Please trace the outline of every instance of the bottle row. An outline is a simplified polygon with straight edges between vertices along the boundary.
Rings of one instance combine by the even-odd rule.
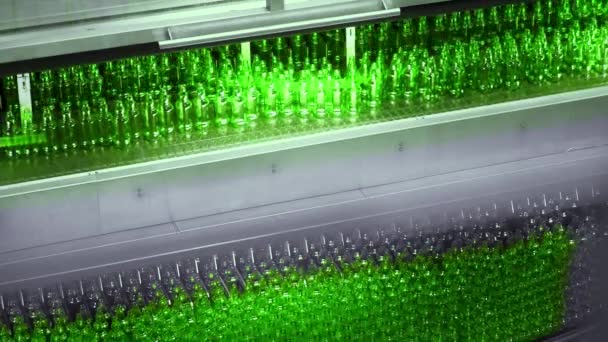
[[[33,114],[21,113],[16,76],[5,78],[3,84],[5,109],[1,114],[0,147],[8,157],[55,153],[101,146],[125,147],[134,144],[199,139],[229,132],[235,133],[285,125],[293,126],[358,124],[381,115],[384,108],[405,109],[410,116],[416,106],[425,106],[463,96],[518,89],[522,86],[550,86],[564,78],[602,79],[608,75],[608,27],[595,10],[582,17],[566,14],[566,2],[539,1],[531,5],[517,5],[527,20],[515,29],[497,29],[485,24],[472,34],[464,34],[442,29],[444,18],[461,18],[468,13],[481,18],[483,13],[506,20],[516,4],[428,18],[431,29],[420,29],[427,18],[409,19],[400,22],[369,25],[357,28],[357,54],[347,58],[344,29],[252,42],[250,60],[238,44],[108,62],[103,64],[78,66],[31,74]],[[547,15],[568,19],[534,20],[537,6],[545,6]],[[560,23],[558,30],[551,23]]]
[[[410,240],[399,234],[370,239],[365,236],[352,240],[346,235],[343,248],[330,244],[307,244],[308,254],[294,249],[290,254],[270,253],[274,256],[256,259],[253,252],[246,258],[233,257],[231,261],[216,258],[208,264],[193,262],[102,277],[92,282],[45,293],[43,302],[37,294],[23,306],[13,301],[7,303],[8,326],[3,326],[0,318],[0,338],[10,341],[96,340],[100,341],[169,340],[177,335],[184,341],[226,339],[266,340],[271,339],[383,339],[392,338],[429,340],[439,336],[451,340],[464,340],[487,336],[500,340],[540,338],[561,329],[566,314],[564,296],[574,247],[571,229],[556,224],[551,227],[534,226],[526,237],[503,243],[513,232],[508,230],[474,231],[482,239],[465,247],[458,247],[459,238],[471,243],[461,232],[424,236]]]

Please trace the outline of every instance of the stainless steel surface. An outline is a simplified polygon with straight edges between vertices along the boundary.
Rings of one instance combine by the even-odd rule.
[[[266,5],[267,9],[271,11],[282,10],[284,9],[285,1],[283,0],[266,0]]]
[[[328,26],[341,25],[400,16],[400,9],[385,9],[375,11],[345,15],[329,16],[324,18],[308,20],[300,20],[296,17],[302,17],[302,13],[308,16],[308,12],[302,12],[298,10],[289,11],[285,10],[281,18],[273,17],[265,17],[249,18],[239,22],[234,22],[221,29],[217,29],[218,23],[211,22],[200,25],[191,25],[187,27],[175,27],[169,28],[172,39],[159,42],[159,48],[168,49],[196,45],[208,44],[216,42],[222,42],[245,38],[252,39],[256,37],[273,35],[304,30],[316,29]],[[321,8],[318,10],[327,13],[344,13],[344,8]],[[200,35],[192,35],[200,32],[216,32]],[[257,22],[253,26],[252,22]]]
[[[36,27],[0,33],[0,63],[12,62],[16,61],[88,51],[155,42],[168,39],[167,28],[175,25],[187,23],[196,23],[208,20],[227,19],[231,17],[247,15],[266,12],[264,0],[245,0],[217,5],[212,5],[174,9],[137,15],[114,17],[98,20],[88,20],[71,23],[60,24],[44,27]]]
[[[0,31],[52,24],[69,22],[113,16],[119,16],[188,6],[208,4],[227,1],[225,0],[68,0],[0,0]]]
[[[228,22],[212,21],[202,23],[181,25],[170,28],[172,39],[159,42],[159,48],[166,49],[194,45],[206,44],[245,38],[252,39],[258,36],[264,36],[296,31],[313,29],[334,25],[341,25],[369,20],[399,16],[400,9],[386,9],[380,1],[355,1],[337,2],[329,4],[325,1],[316,1],[286,3],[285,9],[277,12],[272,12],[261,15],[255,15],[234,19]]]
[[[111,0],[95,1],[91,0],[73,1],[62,0],[34,1],[0,0],[0,64],[5,63],[148,43],[162,42],[161,47],[184,46],[183,42],[196,43],[208,43],[230,39],[241,39],[264,35],[315,28],[325,25],[341,25],[365,20],[376,19],[399,14],[399,6],[409,6],[422,1],[396,1],[387,3],[379,0],[337,0],[330,2],[323,0],[304,1],[300,0],[230,0],[224,1],[196,0]],[[172,40],[190,39],[178,43]],[[269,11],[268,5],[277,10]],[[431,3],[437,0],[422,0]]]
[[[563,156],[566,152],[589,149],[608,145],[608,116],[605,111],[608,106],[608,90],[603,87],[587,90],[371,125],[293,138],[82,174],[0,187],[0,252],[7,252],[167,223],[177,222],[268,205],[360,190],[362,195],[371,196],[370,187],[417,179],[551,155]]]
[[[116,270],[122,270],[194,256],[206,257],[218,253],[224,255],[232,250],[241,251],[261,243],[279,243],[288,240],[295,242],[338,232],[349,232],[356,228],[363,230],[391,229],[396,223],[406,229],[414,222],[442,215],[467,215],[476,211],[487,211],[499,218],[521,215],[519,211],[534,206],[552,211],[556,205],[570,206],[574,203],[583,204],[605,202],[608,194],[608,146],[588,149],[452,173],[328,195],[176,221],[171,223],[15,251],[0,254],[0,292],[6,293],[18,288],[33,288]]]

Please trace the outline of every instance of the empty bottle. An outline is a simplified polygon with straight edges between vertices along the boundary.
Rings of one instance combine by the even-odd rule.
[[[203,131],[207,130],[210,124],[212,115],[212,105],[206,95],[204,87],[202,83],[199,83],[196,88],[196,91],[191,93],[192,98],[191,100],[193,108],[193,116],[192,121],[194,125],[194,129],[197,131]]]
[[[42,117],[41,130],[45,136],[46,142],[42,148],[42,152],[47,156],[54,152],[59,151],[59,146],[57,142],[57,138],[59,137],[57,130],[57,126],[54,117],[54,105],[47,105],[43,107],[42,113]]]
[[[79,109],[80,117],[79,124],[80,126],[78,130],[81,133],[79,145],[86,149],[95,147],[97,144],[97,138],[99,134],[97,130],[98,127],[96,121],[93,117],[88,101],[82,100],[79,104]]]
[[[230,122],[233,126],[242,128],[247,122],[245,115],[246,115],[246,99],[240,86],[240,85],[235,89],[235,93],[232,99],[232,103],[231,114]]]
[[[60,147],[63,152],[68,152],[73,150],[77,147],[76,130],[76,123],[72,116],[72,106],[70,102],[65,102],[60,104],[60,110],[61,118],[59,122],[59,131],[60,135],[59,139],[60,143]]]
[[[114,116],[115,114],[114,123],[112,129],[114,133],[113,141],[114,145],[121,148],[125,148],[129,146],[131,142],[131,132],[129,121],[129,114],[123,103],[123,99],[117,99],[114,104]]]
[[[187,137],[191,135],[192,127],[191,119],[193,115],[192,114],[192,104],[189,98],[187,90],[185,84],[180,84],[178,87],[178,92],[174,108],[175,108],[175,123],[178,134],[183,134]]]
[[[215,113],[215,122],[216,126],[225,126],[229,123],[231,114],[230,113],[231,109],[231,105],[229,101],[229,97],[223,84],[220,82],[217,96],[216,100]]]
[[[162,110],[159,108],[163,105],[160,101],[160,92],[157,90],[155,90],[144,94],[145,98],[145,105],[148,107],[145,111],[145,131],[144,136],[147,141],[156,142],[160,139],[162,130],[164,123],[162,120]]]

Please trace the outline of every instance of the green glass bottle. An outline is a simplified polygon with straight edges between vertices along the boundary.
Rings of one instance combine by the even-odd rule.
[[[162,109],[159,107],[163,105],[160,101],[160,93],[157,89],[149,92],[143,93],[143,96],[145,96],[145,104],[146,108],[144,112],[145,118],[144,125],[145,129],[144,138],[148,141],[155,143],[160,139],[162,133],[161,130],[164,125],[162,121],[162,115],[161,117]]]
[[[247,123],[246,116],[246,97],[241,88],[239,84],[235,90],[234,95],[231,100],[232,101],[230,115],[231,113],[230,122],[231,124],[238,129],[242,129]]]
[[[86,91],[90,96],[95,97],[99,97],[103,95],[104,84],[103,81],[103,77],[97,65],[92,64],[86,66],[86,80],[85,80],[87,88]]]
[[[487,14],[487,19],[488,29],[492,32],[499,34],[501,33],[503,29],[502,24],[501,15],[500,17],[499,7],[495,6],[487,9],[488,13]]]
[[[41,112],[43,107],[56,102],[54,95],[53,82],[53,76],[52,72],[48,71],[42,71],[38,76],[38,80],[34,83],[34,87],[37,88],[38,97],[39,98],[35,101],[40,103],[37,107],[37,112]]]
[[[339,75],[339,71],[334,78],[330,79],[330,84],[332,87],[331,116],[332,120],[337,123],[343,120],[343,102],[344,96],[342,84],[343,82]]]
[[[570,0],[558,0],[557,11],[557,27],[562,33],[566,33],[573,19],[573,15],[572,13]]]
[[[533,40],[531,48],[531,59],[534,60],[530,71],[531,73],[531,83],[538,85],[544,84],[547,80],[547,58],[548,46],[545,32],[542,26],[536,33]]]
[[[387,94],[384,97],[388,103],[392,106],[396,105],[399,95],[400,97],[401,91],[400,86],[401,82],[400,78],[402,74],[400,60],[394,57],[389,69],[387,77],[385,93]]]
[[[602,51],[595,37],[597,30],[594,30],[592,27],[596,26],[594,18],[593,20],[589,20],[587,27],[583,32],[582,37],[584,44],[584,51],[583,49],[584,58],[583,67],[585,78],[592,79],[598,76],[598,69],[599,63],[603,62]]]
[[[99,133],[100,134],[98,140],[100,146],[114,146],[115,127],[115,123],[112,115],[107,104],[106,100],[102,98],[94,99],[93,103],[96,113],[96,120]]]
[[[238,80],[231,62],[232,61],[226,60],[219,62],[221,63],[220,72],[220,77],[225,88],[228,94],[233,94],[238,84]],[[272,60],[277,62],[278,66],[278,61],[276,57],[272,56]]]
[[[528,13],[527,4],[525,3],[520,3],[516,5],[516,11],[515,30],[516,32],[520,32],[525,29],[528,25]]]
[[[97,137],[99,136],[99,132],[97,130],[98,126],[97,125],[96,120],[93,116],[88,101],[84,100],[81,100],[78,106],[79,108],[80,117],[78,124],[81,126],[77,129],[80,134],[79,145],[86,149],[95,147],[97,144]]]
[[[403,82],[404,96],[406,101],[410,103],[416,100],[418,96],[419,90],[420,64],[416,56],[410,55],[408,58],[405,68],[403,78]]]
[[[202,83],[199,83],[196,88],[196,92],[191,93],[192,97],[193,117],[194,129],[197,131],[205,132],[209,127],[212,116],[213,107],[206,95],[204,87]]]
[[[480,8],[481,9],[477,9],[473,10],[473,19],[474,35],[478,38],[482,37],[486,31],[487,29],[487,25],[485,13],[485,10]]]
[[[0,323],[0,340],[5,341],[10,341],[12,340],[11,333],[8,327],[9,326],[7,326],[1,322]]]
[[[398,23],[400,29],[398,37],[398,46],[406,48],[414,44],[415,40],[415,28],[413,19],[408,18]]]
[[[476,90],[480,90],[481,76],[480,72],[482,60],[481,53],[482,50],[480,42],[476,38],[472,38],[468,43],[468,47],[466,51],[468,57],[467,60],[467,74],[469,75],[468,80],[468,87]]]
[[[164,87],[169,87],[173,84],[175,84],[175,76],[173,68],[173,65],[171,61],[171,54],[163,54],[157,56],[157,62],[160,79],[160,83],[161,87],[166,88]]]
[[[15,138],[18,133],[17,120],[16,122],[15,110],[18,108],[14,105],[9,105],[7,109],[4,113],[4,119],[2,123],[2,139],[4,143],[4,153],[7,157],[11,158],[16,156],[14,145],[15,143]]]
[[[4,99],[4,103],[8,106],[13,105],[18,103],[18,92],[17,77],[13,75],[5,77],[2,81],[2,87]]]
[[[382,82],[382,76],[374,61],[370,72],[369,87],[369,100],[367,104],[371,111],[373,115],[380,106],[381,102],[383,85]]]
[[[144,90],[149,92],[150,91],[158,90],[162,86],[161,81],[162,82],[159,68],[157,62],[156,56],[145,56],[143,63],[144,64],[143,69],[144,74],[143,76],[145,80],[143,83]]]
[[[523,76],[521,73],[522,62],[520,53],[518,47],[517,43],[514,37],[509,32],[505,34],[504,42],[505,42],[505,55],[510,57],[506,60],[505,71],[504,84],[508,90],[514,90],[520,87]]]
[[[603,57],[599,63],[600,67],[599,73],[603,79],[604,78],[608,77],[608,44],[604,43],[602,44],[598,44]],[[604,26],[600,30],[599,40],[604,42],[608,42],[608,27]],[[605,7],[608,8],[608,5]]]
[[[161,120],[163,123],[162,131],[164,135],[169,141],[174,141],[176,133],[175,126],[175,109],[173,103],[171,99],[171,95],[169,92],[171,86],[165,86],[161,92],[160,97],[162,112],[160,113],[162,118]]]
[[[65,102],[60,105],[61,118],[59,122],[60,142],[60,147],[63,152],[68,152],[72,150],[76,149],[77,145],[76,130],[76,123],[72,115],[72,106],[70,102]]]
[[[390,39],[389,35],[391,34],[391,23],[384,22],[377,25],[377,29],[375,35],[375,39],[373,43],[372,51],[378,53],[391,54],[395,52],[396,48],[394,40]]]
[[[224,131],[229,123],[231,114],[231,107],[230,98],[224,85],[221,81],[218,85],[217,91],[217,95],[215,97],[214,114],[214,122],[217,127]]]
[[[121,60],[117,62],[117,68],[116,81],[118,85],[117,92],[118,96],[123,96],[123,95],[131,93],[135,91],[134,86],[132,79],[132,74],[130,68],[130,64],[132,64],[131,59],[127,59],[125,60]]]
[[[467,36],[463,29],[463,21],[462,17],[464,12],[454,12],[449,14],[448,21],[448,29],[449,37],[453,39],[454,38],[458,38],[462,39]]]
[[[345,95],[347,98],[344,104],[345,106],[345,112],[348,113],[348,121],[353,122],[357,121],[358,117],[358,88],[355,79],[351,77],[350,81],[347,81],[348,83],[347,89],[345,91]]]
[[[54,117],[54,105],[45,105],[42,110],[42,115],[41,130],[45,136],[46,142],[41,149],[42,153],[47,156],[54,152],[58,151],[59,147],[57,143],[57,138],[58,136],[56,123]]]
[[[260,60],[264,62],[266,65],[266,67],[269,67],[272,56],[272,48],[269,40],[265,39],[260,40],[252,42],[252,49],[254,54],[258,56],[259,56]]]
[[[489,49],[491,49],[494,59],[491,76],[492,78],[492,89],[495,90],[502,88],[503,84],[504,70],[504,62],[507,58],[504,54],[503,45],[500,36],[496,35],[490,39]]]
[[[281,75],[281,92],[279,98],[279,114],[288,120],[294,115],[295,98],[296,98],[295,94],[294,85],[293,79],[285,73]]]
[[[73,99],[72,90],[72,86],[70,76],[68,70],[63,69],[58,72],[59,76],[59,80],[57,85],[57,89],[58,99],[61,103],[65,103],[69,102]]]
[[[132,139],[134,143],[139,143],[143,139],[145,135],[148,130],[147,125],[150,115],[148,112],[150,105],[148,101],[148,93],[142,91],[135,93],[133,112],[132,110],[130,119]],[[141,88],[138,87],[138,89],[143,89],[143,87]]]
[[[310,36],[310,42],[309,57],[312,64],[317,67],[321,67],[321,61],[323,57],[327,57],[327,48],[324,41],[321,36],[319,32],[313,32]]]
[[[473,25],[473,17],[471,11],[464,11],[462,15],[462,27],[461,31],[463,35],[463,37],[468,38],[471,34],[472,36],[474,26]]]
[[[516,29],[516,24],[517,18],[516,11],[516,5],[514,4],[507,4],[503,6],[502,21],[503,27],[507,32],[511,32]]]
[[[432,47],[434,51],[438,51],[440,46],[447,37],[448,29],[448,17],[446,13],[437,15],[433,18],[432,41]]]
[[[130,116],[128,111],[129,109],[125,107],[124,102],[128,102],[130,101],[123,96],[116,100],[114,104],[114,119],[113,128],[114,134],[113,141],[114,145],[120,148],[125,148],[129,146],[131,142],[131,132],[129,120]]]
[[[283,64],[286,64],[291,53],[287,44],[287,39],[283,37],[278,37],[273,40],[271,46],[273,55],[277,60]]]
[[[592,0],[575,0],[574,3],[574,7],[573,11],[576,15],[578,19],[584,22],[585,21],[589,20],[592,14],[593,10],[593,5],[594,5]]]
[[[136,102],[133,96],[129,93],[125,93],[120,96],[120,98],[124,107],[126,116],[127,116],[125,123],[129,136],[129,144],[138,143],[143,134],[143,122],[142,124],[143,117],[140,113],[140,104]],[[138,96],[138,92],[134,95]]]
[[[531,15],[531,23],[533,27],[537,28],[543,26],[545,23],[545,14],[542,1],[536,1],[533,3],[533,7]]]
[[[345,41],[345,30],[333,30],[328,37],[328,59],[330,63],[340,70],[342,70],[346,65],[345,48],[346,50]]]
[[[192,104],[188,96],[187,88],[185,84],[180,84],[178,87],[178,92],[174,106],[175,110],[176,128],[178,133],[187,136],[191,136],[192,126],[191,120],[192,114]]]
[[[452,81],[449,87],[449,92],[453,97],[458,98],[463,96],[465,92],[466,86],[466,57],[464,45],[458,40],[455,44],[453,63],[449,69],[453,70],[452,71],[451,76]]]
[[[175,54],[175,83],[182,85],[188,83],[189,79],[189,63],[186,52],[182,51]]]
[[[325,119],[327,115],[326,106],[326,100],[327,96],[325,86],[326,86],[324,80],[315,78],[313,82],[317,86],[311,90],[316,94],[314,104],[313,103],[314,109],[314,115],[317,119],[321,121]]]
[[[551,82],[558,82],[562,80],[563,76],[563,72],[562,67],[564,63],[565,59],[565,53],[564,48],[562,42],[562,36],[560,30],[554,30],[551,38],[551,42],[548,47],[547,55],[548,59],[548,63],[546,64],[548,80]]]
[[[436,100],[438,96],[438,90],[437,63],[435,58],[424,59],[421,65],[420,86],[419,91],[422,98],[424,100],[427,102],[431,102]]]
[[[426,46],[428,42],[428,35],[430,31],[428,23],[427,17],[420,17],[416,19],[416,43],[422,45],[422,46]]]
[[[24,342],[29,340],[29,329],[25,320],[20,311],[17,307],[12,307],[9,311],[10,322],[12,327],[13,333],[13,341],[22,341]]]
[[[274,78],[273,77],[274,75],[270,74],[266,79],[266,85],[264,95],[263,104],[263,108],[264,117],[267,122],[272,124],[276,122],[278,114],[278,108],[277,104],[278,96]]]
[[[122,90],[122,81],[120,77],[118,68],[117,64],[118,62],[111,61],[104,64],[104,77],[107,81],[107,85],[105,88],[105,95],[107,100],[115,99],[119,94]]]
[[[302,70],[304,66],[303,63],[306,56],[306,46],[305,48],[302,35],[296,35],[289,38],[291,49],[292,54],[292,58],[294,63],[295,70],[298,71]]]
[[[446,43],[441,46],[438,58],[438,92],[442,97],[450,93],[450,89],[453,84],[451,77],[453,58],[451,51],[451,45]]]
[[[73,95],[72,101],[76,103],[82,99],[88,98],[92,95],[89,90],[90,88],[88,85],[89,82],[85,74],[85,71],[83,67],[75,67],[72,71]]]
[[[307,77],[303,75],[299,82],[298,101],[298,107],[297,105],[298,110],[297,115],[298,113],[298,119],[302,122],[306,122],[309,120],[310,112],[309,110],[310,106],[310,100],[309,85]]]

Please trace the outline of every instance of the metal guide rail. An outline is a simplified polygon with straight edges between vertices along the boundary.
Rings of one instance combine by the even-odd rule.
[[[37,2],[21,1],[3,5],[0,18],[0,64],[91,51],[158,43],[161,49],[193,44],[209,43],[232,39],[249,39],[256,36],[344,25],[399,16],[401,7],[440,2],[436,0],[410,1],[344,0],[328,2],[324,1],[274,0],[202,1],[183,0],[177,1],[119,1],[109,0],[92,3],[85,2],[68,5],[65,0],[45,2],[43,9]],[[145,50],[152,51],[149,46]]]

